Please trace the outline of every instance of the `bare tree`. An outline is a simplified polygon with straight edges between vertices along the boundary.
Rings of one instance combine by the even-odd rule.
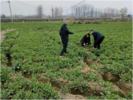
[[[78,7],[76,5],[75,11],[75,15],[78,16]]]
[[[117,17],[119,13],[118,9],[115,9],[114,14],[115,17]]]
[[[72,13],[72,17],[74,17],[74,6],[71,10]]]
[[[110,17],[110,8],[105,8],[104,10],[103,17],[105,18]]]
[[[115,15],[115,9],[113,7],[111,10],[111,16],[114,17]]]
[[[123,7],[120,11],[122,19],[124,19],[125,14],[126,16],[127,11],[128,11],[126,7],[124,9]]]
[[[94,7],[93,6],[91,7],[90,16],[93,17],[94,11]]]
[[[76,6],[72,8],[73,12],[73,16],[76,17],[78,17],[78,7]]]
[[[90,15],[91,8],[92,6],[87,4],[83,4],[83,5],[73,7],[71,11],[72,11],[72,15],[75,17],[83,17],[81,18],[86,17]],[[93,10],[94,12],[94,9]],[[92,13],[93,13],[93,12],[92,11]]]
[[[37,14],[38,18],[42,18],[43,16],[43,9],[42,5],[39,5],[37,8]]]
[[[82,15],[82,7],[80,5],[78,8],[77,6],[77,11],[78,17],[81,17]]]
[[[78,5],[78,7],[76,5],[73,9],[75,18],[76,17],[79,17],[80,15],[80,9]]]
[[[53,11],[55,19],[56,18],[62,17],[62,13],[63,9],[60,7],[55,7]]]
[[[102,10],[103,9],[99,9],[98,12],[99,12],[98,15],[100,17],[103,15]]]
[[[102,18],[114,17],[118,16],[119,13],[117,9],[112,8],[108,7],[104,9],[99,9],[101,8],[94,9],[94,7],[92,5],[88,4],[81,4],[83,5],[78,5],[77,7],[77,5],[73,7],[72,8],[71,10],[73,18],[74,17],[83,17],[81,18],[86,17],[95,17],[93,16],[98,17],[104,17]]]
[[[82,7],[83,13],[83,17],[86,17],[87,9],[88,9],[88,5],[86,4],[85,3]]]
[[[53,5],[51,10],[52,14],[52,19],[54,16],[54,12]]]
[[[107,17],[111,17],[111,7],[110,9],[108,6],[107,10],[106,14],[107,12]]]
[[[98,13],[97,9],[95,9],[95,17],[97,17]]]

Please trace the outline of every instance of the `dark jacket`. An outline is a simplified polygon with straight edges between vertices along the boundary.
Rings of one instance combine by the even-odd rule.
[[[81,39],[82,44],[83,43],[87,43],[90,44],[90,37],[86,38],[88,37],[86,36],[87,34]]]
[[[93,31],[92,35],[93,35],[95,43],[98,43],[99,39],[103,37],[103,36],[100,32],[96,31]]]
[[[61,39],[63,44],[68,42],[68,34],[73,34],[73,32],[70,32],[65,25],[62,25],[60,31],[60,33],[59,33],[61,37]]]

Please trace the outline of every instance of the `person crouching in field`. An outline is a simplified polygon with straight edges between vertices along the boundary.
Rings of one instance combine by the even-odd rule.
[[[89,33],[85,35],[81,40],[82,41],[80,41],[82,46],[88,45],[91,44],[90,41],[90,34]]]
[[[103,41],[105,37],[99,32],[97,31],[92,30],[89,32],[93,35],[94,39],[94,48],[96,48],[100,49],[100,45],[102,41]]]
[[[60,58],[62,56],[64,52],[67,53],[67,48],[68,38],[68,34],[73,34],[73,32],[70,32],[67,28],[67,23],[64,23],[61,27],[60,32],[59,33],[63,44],[63,48],[60,54]]]

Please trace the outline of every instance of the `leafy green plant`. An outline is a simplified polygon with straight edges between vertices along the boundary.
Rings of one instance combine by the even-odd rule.
[[[120,80],[124,82],[129,81],[131,82],[132,80],[132,71],[130,71],[128,72],[120,75],[121,80],[120,78]]]
[[[105,93],[101,93],[102,97],[101,95],[101,99],[120,99],[120,100],[125,98],[120,97],[118,94],[111,93],[110,91],[105,91]]]
[[[4,66],[4,67],[1,68],[1,81],[8,81],[10,78],[10,68]]]
[[[61,91],[63,94],[68,93],[69,93],[70,89],[66,86],[62,87],[64,86],[61,86]]]
[[[88,73],[86,76],[87,79],[93,82],[96,81],[100,80],[98,79],[100,78],[92,73]]]
[[[128,92],[128,94],[126,96],[127,99],[133,99],[133,93],[132,92]]]
[[[28,73],[28,74],[32,72],[31,65],[30,65],[27,63],[23,64],[22,66],[24,73]]]
[[[7,99],[11,98],[10,92],[8,90],[4,89],[2,89],[1,94],[1,99]]]
[[[97,96],[92,96],[94,95],[87,97],[87,100],[98,100],[100,98]]]
[[[81,91],[79,92],[83,92],[83,91],[85,87],[88,88],[88,83],[85,81],[82,82],[78,81],[75,81],[71,82],[71,88],[78,89]]]
[[[58,92],[54,90],[54,87],[53,89],[50,83],[41,83],[38,81],[36,81],[33,79],[29,86],[30,86],[30,89],[35,93],[41,93],[45,99],[51,99],[49,98],[54,99],[59,99],[59,97]]]
[[[1,58],[1,62],[2,64],[6,64],[8,61],[6,55],[2,54],[0,54]]]
[[[22,63],[19,59],[18,61],[14,61],[12,62],[13,64],[14,70],[22,68],[21,67]]]
[[[109,82],[101,81],[100,80],[99,85],[101,85],[101,89],[108,90],[113,90],[114,88],[113,83]]]
[[[19,90],[21,91],[17,91],[17,93],[11,98],[14,99],[44,99],[42,95],[42,94],[37,93],[33,93],[29,91]]]

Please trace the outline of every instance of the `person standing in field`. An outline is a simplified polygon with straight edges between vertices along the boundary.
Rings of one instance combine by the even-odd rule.
[[[61,27],[59,34],[61,38],[63,44],[63,48],[60,54],[60,58],[62,56],[64,52],[67,53],[67,48],[68,38],[68,34],[73,34],[73,32],[70,32],[67,28],[67,23],[64,23]]]
[[[81,40],[82,41],[80,41],[82,46],[88,45],[91,44],[90,41],[90,34],[89,33],[85,35],[84,36]]]
[[[96,48],[100,49],[100,45],[102,41],[103,41],[105,37],[99,32],[97,31],[92,30],[89,32],[93,35],[94,39],[94,48]]]

